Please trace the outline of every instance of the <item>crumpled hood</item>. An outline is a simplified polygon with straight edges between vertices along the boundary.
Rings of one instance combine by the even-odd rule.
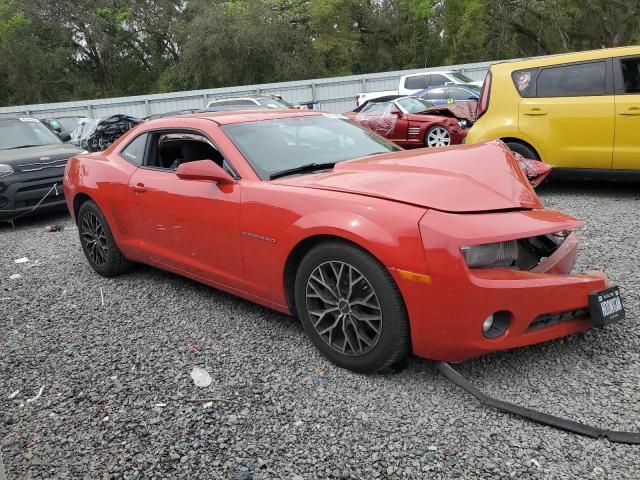
[[[44,157],[49,157],[45,160],[50,160],[65,159],[82,152],[82,149],[74,145],[61,143],[62,144],[55,144],[6,150],[0,150],[0,163],[8,164],[15,166],[26,161],[39,161]]]
[[[500,140],[487,143],[474,145],[461,145],[442,148],[411,150],[367,157],[338,163],[332,171],[316,174],[285,177],[274,182],[299,187],[338,191],[377,197],[449,212],[473,212],[541,208],[541,203],[508,148]]]

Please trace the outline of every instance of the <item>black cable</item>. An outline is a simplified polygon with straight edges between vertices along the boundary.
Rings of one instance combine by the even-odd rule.
[[[640,444],[640,433],[636,432],[627,432],[608,430],[583,424],[581,423],[539,412],[490,397],[482,392],[474,386],[447,363],[445,362],[437,362],[436,364],[438,371],[455,384],[468,392],[482,403],[498,410],[520,416],[532,421],[581,435],[593,438],[606,438],[613,443]]]

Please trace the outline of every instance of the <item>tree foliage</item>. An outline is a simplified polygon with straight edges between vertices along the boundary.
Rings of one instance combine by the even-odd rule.
[[[138,94],[352,74],[537,55],[640,43],[640,0],[0,0],[0,104],[7,105]]]

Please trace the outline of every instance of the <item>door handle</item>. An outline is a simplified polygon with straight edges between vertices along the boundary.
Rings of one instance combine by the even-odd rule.
[[[618,113],[621,115],[632,116],[640,116],[640,107],[631,107]]]
[[[547,112],[539,108],[533,108],[529,110],[524,112],[525,115],[534,116],[542,116],[547,115]]]
[[[132,187],[130,188],[136,193],[142,193],[146,192],[146,188],[143,183],[139,183],[135,185],[130,186]]]

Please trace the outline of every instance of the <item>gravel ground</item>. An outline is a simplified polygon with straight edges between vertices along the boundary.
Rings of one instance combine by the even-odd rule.
[[[306,339],[299,324],[285,316],[171,274],[144,267],[114,279],[104,279],[93,273],[84,258],[70,218],[61,214],[0,227],[0,446],[9,478],[218,478],[222,479],[411,478],[523,478],[636,479],[640,477],[640,446],[619,445],[562,432],[485,408],[436,372],[431,362],[415,358],[401,371],[361,377],[327,363]],[[640,193],[637,185],[566,183],[549,185],[540,193],[548,207],[560,209],[585,220],[578,270],[605,269],[613,283],[622,287],[628,314],[626,322],[542,345],[492,355],[458,365],[460,372],[489,394],[546,412],[609,428],[640,431],[640,352],[638,255],[640,251]],[[196,388],[189,375],[194,365],[206,369],[214,380],[209,388]],[[66,227],[61,233],[46,233],[43,227],[54,220]],[[27,256],[27,264],[13,261]]]

